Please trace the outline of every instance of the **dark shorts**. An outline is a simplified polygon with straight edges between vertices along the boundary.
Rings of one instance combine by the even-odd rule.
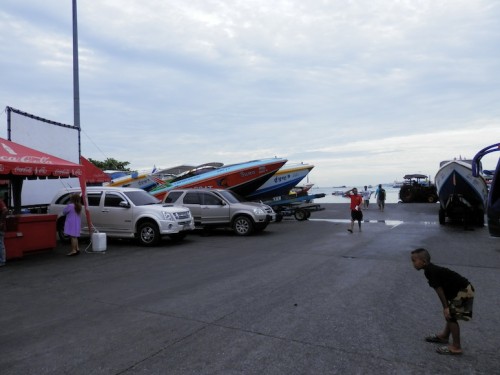
[[[362,221],[363,217],[363,215],[362,211],[351,210],[351,219],[354,221]]]
[[[461,320],[467,321],[472,319],[472,314],[474,295],[474,288],[470,283],[466,288],[459,291],[454,299],[448,302],[451,318],[452,321]]]

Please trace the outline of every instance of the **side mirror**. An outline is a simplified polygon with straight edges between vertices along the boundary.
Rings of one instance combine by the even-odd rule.
[[[130,208],[130,204],[126,201],[124,200],[120,202],[119,205],[121,207],[126,208]]]

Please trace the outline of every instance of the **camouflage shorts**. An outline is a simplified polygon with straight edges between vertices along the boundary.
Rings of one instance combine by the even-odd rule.
[[[454,299],[448,302],[451,318],[454,320],[462,320],[467,321],[472,319],[472,312],[474,296],[474,288],[470,283],[466,288],[459,291]]]

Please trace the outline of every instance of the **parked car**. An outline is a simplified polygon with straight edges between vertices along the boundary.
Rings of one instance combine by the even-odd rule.
[[[237,235],[246,236],[254,232],[262,231],[267,227],[270,222],[275,220],[276,214],[270,206],[256,202],[250,202],[246,201],[233,192],[228,190],[218,189],[173,189],[165,197],[163,202],[177,206],[184,206],[190,209],[195,221],[195,226],[199,228],[224,227],[230,227]]]
[[[181,207],[164,206],[158,199],[141,189],[133,188],[107,187],[86,187],[88,206],[92,223],[97,231],[105,233],[108,237],[123,238],[136,238],[142,246],[152,246],[157,245],[162,237],[167,235],[176,240],[183,239],[189,231],[194,230],[194,221],[189,209]],[[58,215],[57,228],[59,238],[63,240],[67,239],[63,231],[65,218],[62,214],[64,207],[69,203],[70,195],[74,193],[82,193],[80,188],[60,190],[54,197],[48,208],[48,213]],[[82,209],[82,235],[90,235],[84,211]]]

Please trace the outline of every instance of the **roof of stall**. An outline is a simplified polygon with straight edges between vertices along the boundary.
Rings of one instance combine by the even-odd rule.
[[[0,138],[0,177],[4,179],[9,176],[24,176],[28,178],[44,177],[48,178],[69,177],[81,177],[85,171],[83,166],[42,152],[2,138]]]

